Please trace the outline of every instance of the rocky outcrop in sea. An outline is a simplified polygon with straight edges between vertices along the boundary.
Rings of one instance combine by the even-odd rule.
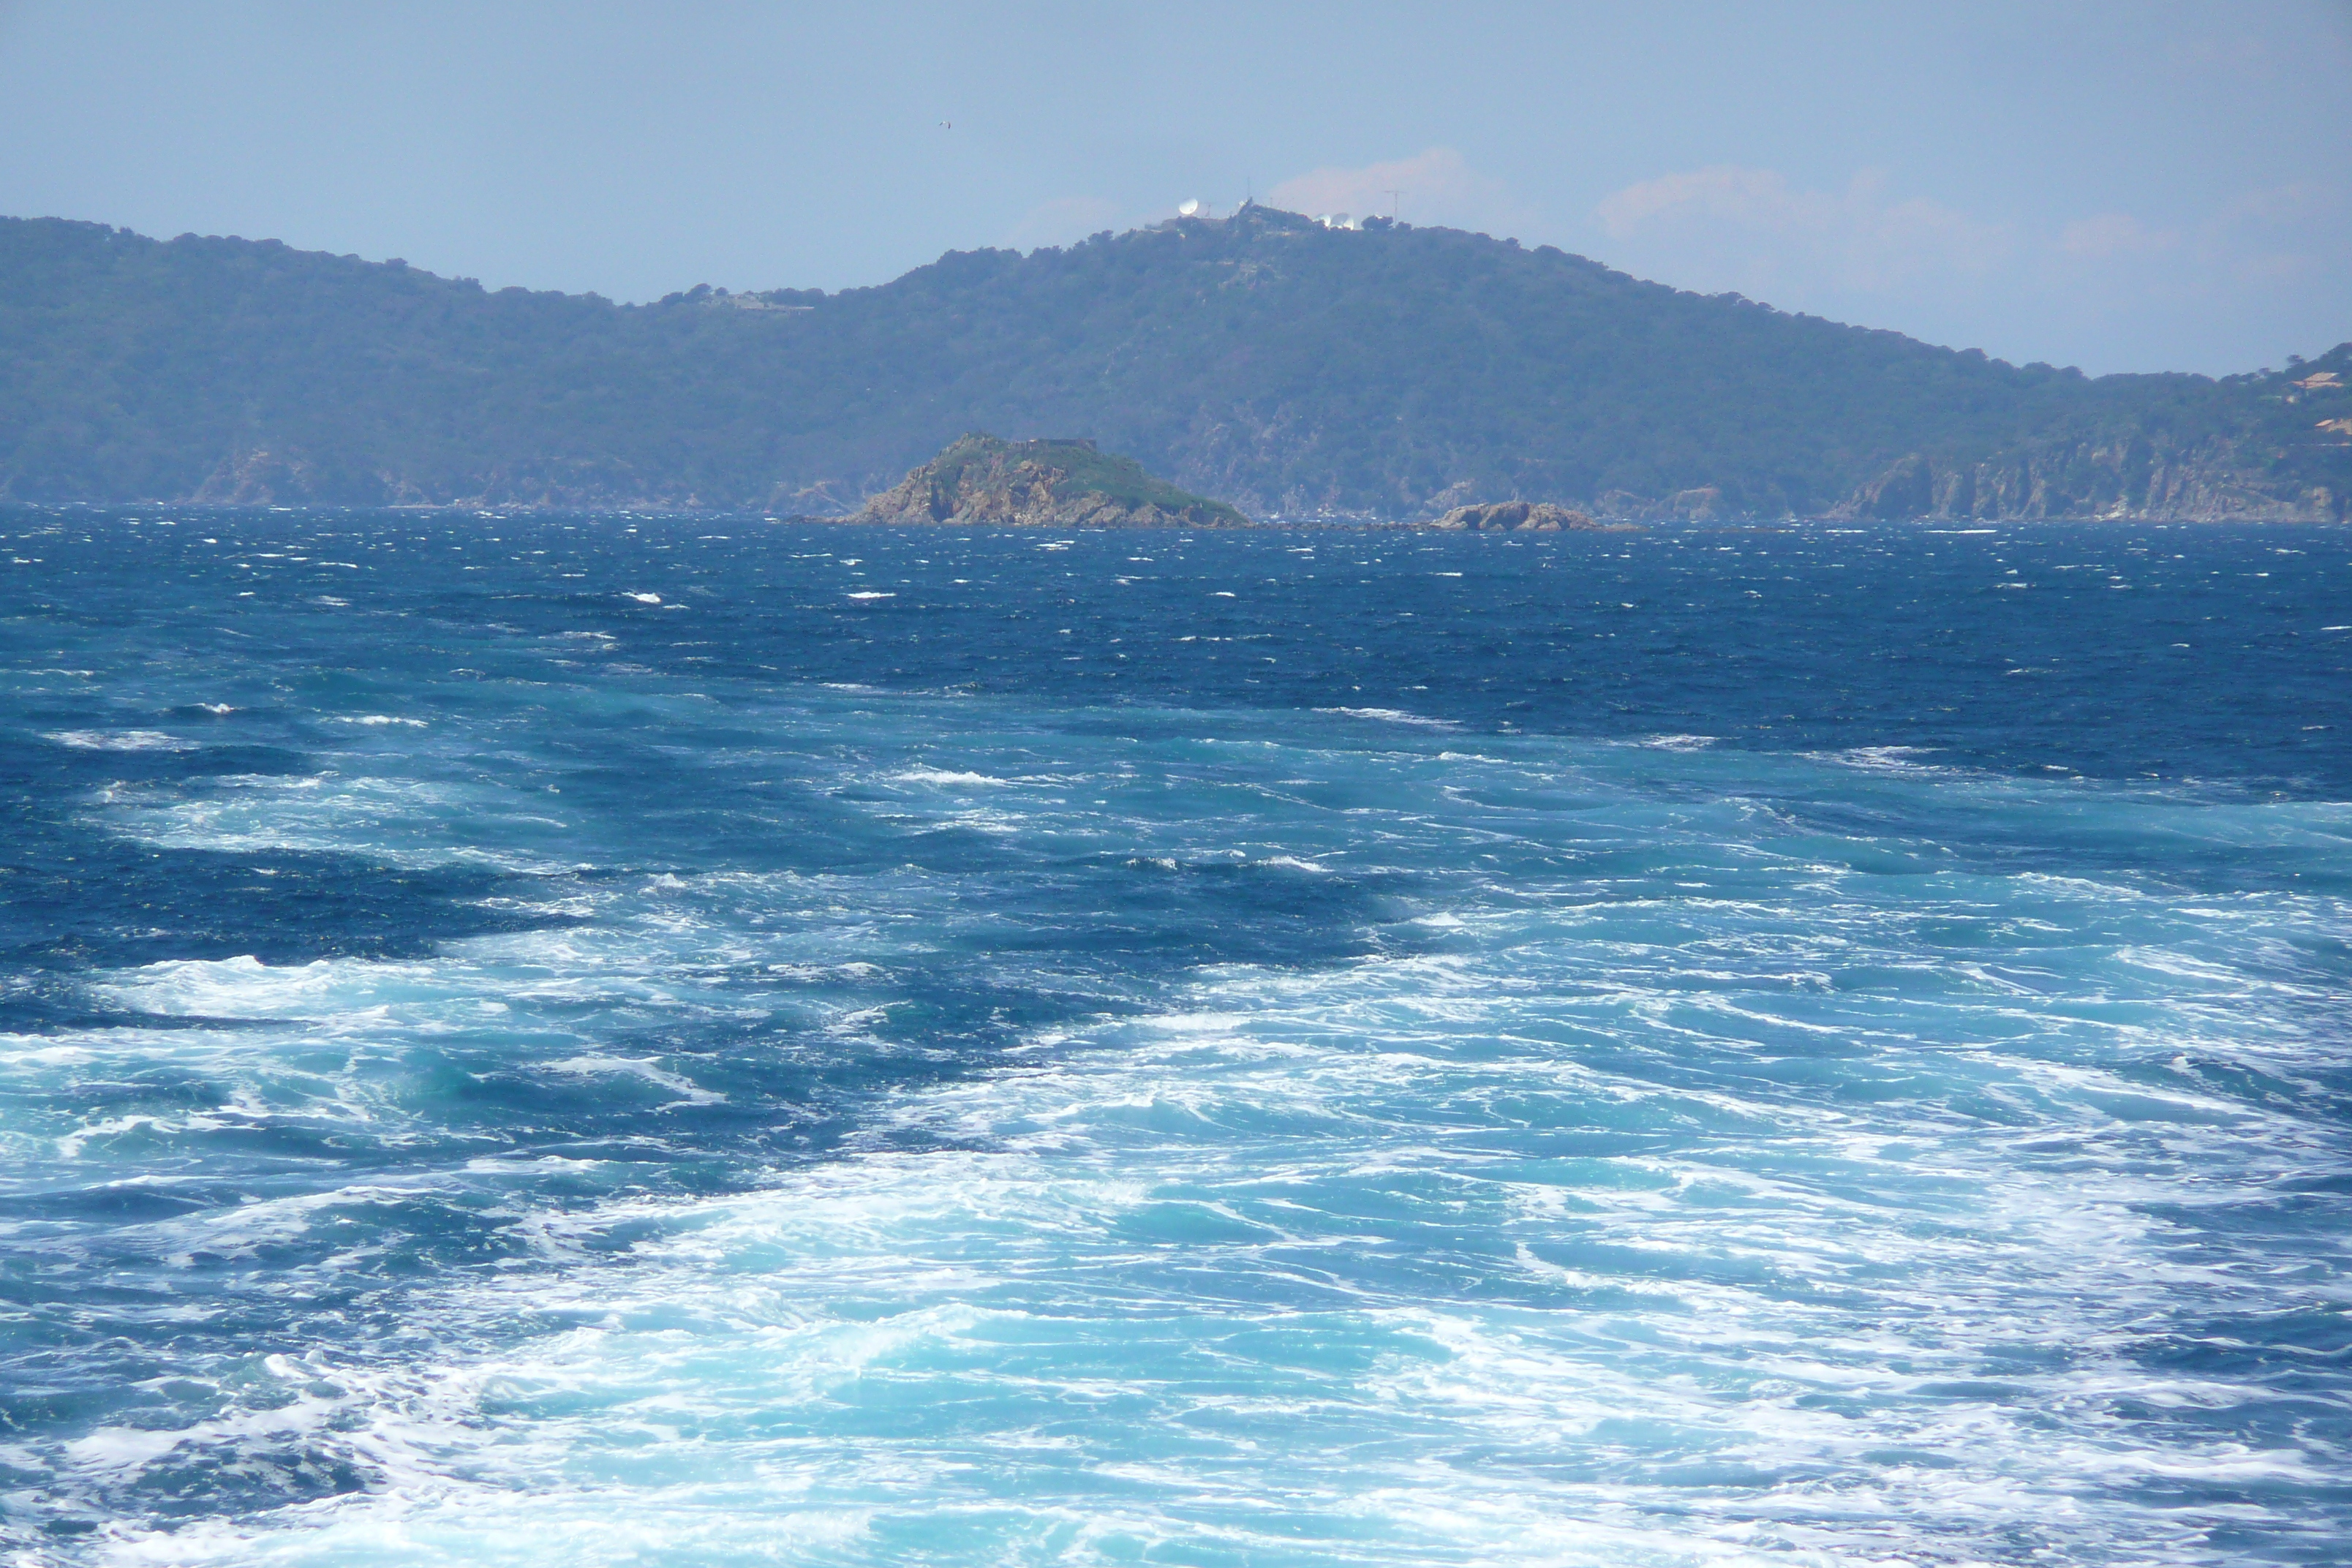
[[[1100,452],[1090,439],[1005,441],[985,434],[966,435],[910,473],[897,486],[870,499],[846,521],[891,524],[947,524],[1001,527],[1247,527],[1252,521],[1228,504],[1185,492],[1150,475],[1133,458]]]
[[[1610,526],[1597,522],[1588,513],[1550,502],[1511,501],[1457,506],[1428,524],[1437,530],[1479,531],[1552,531],[1602,529]]]

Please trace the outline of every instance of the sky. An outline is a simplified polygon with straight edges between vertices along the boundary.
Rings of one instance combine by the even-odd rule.
[[[512,285],[642,300],[704,282],[739,289],[874,285],[956,248],[1034,247],[1159,221],[1191,198],[1223,215],[1247,196],[1305,212],[1378,212],[1561,247],[1647,279],[2085,371],[2250,371],[2352,339],[2352,0],[2001,4],[1290,5],[619,4],[0,0],[0,214],[92,219],[153,235],[235,234]]]

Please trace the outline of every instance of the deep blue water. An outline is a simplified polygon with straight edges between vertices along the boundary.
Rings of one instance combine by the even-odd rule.
[[[0,1548],[23,1563],[2327,1563],[2352,1536],[2352,539],[2326,530],[2137,527],[1681,529],[1527,540],[1347,531],[973,535],[675,520],[146,510],[0,513]]]

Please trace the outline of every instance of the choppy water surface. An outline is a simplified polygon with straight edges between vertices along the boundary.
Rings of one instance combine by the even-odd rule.
[[[2351,543],[2311,529],[1686,530],[1527,541],[1339,532],[970,536],[665,520],[147,511],[0,518],[0,1535],[22,1563],[2186,1563],[2340,1562],[2352,1524],[2352,1030]]]

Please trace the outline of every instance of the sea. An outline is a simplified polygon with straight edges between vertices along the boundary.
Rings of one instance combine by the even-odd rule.
[[[0,1560],[16,1564],[1607,1565],[2320,1564],[2352,1555],[2352,537],[2329,528],[2144,524],[1673,526],[1528,537],[1328,528],[1216,532],[894,530],[708,517],[147,508],[0,512]]]

